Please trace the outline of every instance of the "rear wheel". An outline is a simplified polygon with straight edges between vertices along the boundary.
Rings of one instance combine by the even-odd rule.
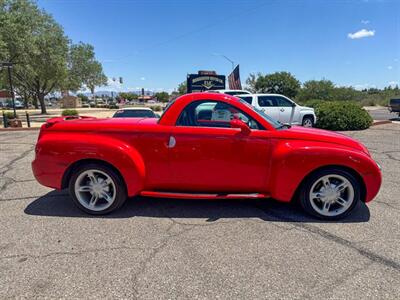
[[[302,125],[304,127],[313,127],[314,125],[314,118],[311,116],[305,116],[304,118],[303,116]]]
[[[92,163],[78,167],[71,178],[69,184],[69,192],[74,202],[79,208],[87,213],[97,215],[110,213],[112,211],[121,207],[127,198],[127,194],[124,182],[118,174],[110,167],[103,165]]]
[[[341,169],[329,168],[317,172],[308,178],[304,183],[300,192],[300,204],[306,212],[321,219],[331,220],[335,220],[343,218],[352,212],[354,208],[360,200],[360,185],[356,178],[350,173]]]

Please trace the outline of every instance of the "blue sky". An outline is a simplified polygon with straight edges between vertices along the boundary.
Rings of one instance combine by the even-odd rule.
[[[400,82],[400,0],[386,1],[344,1],[316,0],[312,1],[200,0],[193,1],[177,0],[172,1],[164,0],[39,0],[38,4],[53,16],[63,26],[66,33],[74,42],[82,41],[94,45],[97,57],[102,62],[105,73],[109,78],[123,76],[124,82],[123,86],[111,85],[108,89],[121,90],[132,90],[143,87],[147,89],[170,91],[187,78],[186,73],[195,73],[199,70],[214,70],[221,74],[229,74],[232,65],[216,53],[225,55],[241,66],[242,83],[253,72],[271,73],[277,71],[289,71],[301,81],[324,78],[329,79],[340,85],[352,85],[358,88],[375,86],[381,87]]]

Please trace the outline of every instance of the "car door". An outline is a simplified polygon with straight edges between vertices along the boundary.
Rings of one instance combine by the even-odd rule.
[[[265,191],[270,152],[270,142],[266,135],[266,130],[253,129],[249,135],[244,135],[238,128],[230,128],[229,122],[231,118],[238,114],[237,109],[223,102],[206,100],[196,104],[196,108],[190,107],[185,108],[171,134],[169,143],[170,151],[170,166],[174,179],[174,183],[170,188],[176,191],[195,192],[231,192],[244,193]],[[255,121],[249,119],[249,123],[254,129],[258,126]]]
[[[277,106],[279,109],[279,121],[282,123],[292,123],[296,118],[295,113],[296,115],[296,106],[293,102],[282,96],[274,96]]]
[[[277,107],[277,102],[275,97],[274,96],[270,96],[264,95],[266,96],[257,96],[257,100],[256,103],[260,109],[264,111],[267,115],[274,119],[279,121],[280,119],[280,113],[278,105]]]

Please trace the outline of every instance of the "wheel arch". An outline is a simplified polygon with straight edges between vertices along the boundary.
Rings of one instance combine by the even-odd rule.
[[[104,160],[100,159],[89,158],[85,158],[76,161],[69,165],[67,169],[65,171],[63,175],[61,185],[61,189],[64,189],[68,187],[69,183],[69,182],[74,171],[75,170],[79,167],[83,165],[90,164],[97,164],[109,167],[110,168],[119,176],[123,182],[125,186],[125,188],[127,188],[127,184],[124,177],[118,169],[112,164]]]
[[[303,123],[303,120],[306,118],[311,118],[313,122],[314,125],[316,121],[316,120],[315,116],[313,114],[309,113],[305,113],[303,116],[302,114],[301,123]]]
[[[298,200],[300,191],[306,180],[314,174],[322,170],[329,169],[337,169],[349,172],[352,176],[353,175],[360,184],[360,200],[365,203],[367,191],[366,189],[366,185],[361,175],[355,170],[347,166],[334,164],[331,165],[327,165],[321,166],[313,170],[306,175],[301,181],[295,191],[295,192],[292,197],[291,202],[295,202]]]
[[[44,135],[39,142],[41,150],[36,156],[37,165],[41,165],[41,169],[37,172],[47,173],[45,180],[40,181],[43,185],[58,188],[65,188],[74,169],[79,165],[86,162],[94,162],[109,166],[121,176],[124,182],[128,192],[128,196],[136,196],[144,187],[146,170],[142,155],[137,149],[123,140],[101,134],[85,134],[72,132],[61,134],[52,134]],[[48,176],[48,169],[54,170]]]

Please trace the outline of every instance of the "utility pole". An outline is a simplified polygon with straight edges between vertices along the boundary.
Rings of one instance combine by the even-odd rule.
[[[14,116],[15,120],[17,117],[15,105],[15,97],[12,80],[11,67],[12,69],[13,64],[9,62],[2,62],[4,63],[0,63],[0,67],[7,67],[8,71],[8,75],[10,90],[11,95],[12,99],[12,103]]]

